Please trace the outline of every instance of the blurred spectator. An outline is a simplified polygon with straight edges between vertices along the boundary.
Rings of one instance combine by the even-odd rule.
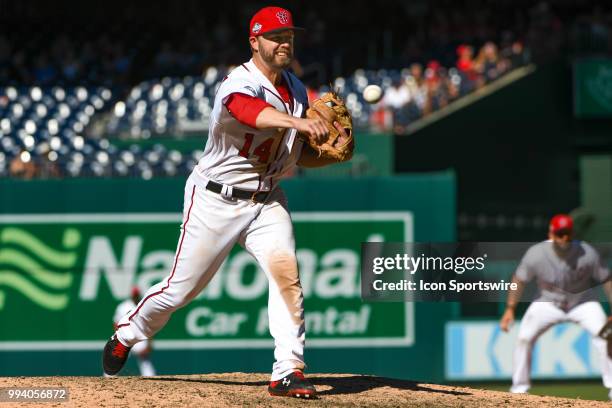
[[[456,75],[452,75],[447,73],[444,76],[444,86],[446,90],[447,98],[447,103],[449,103],[461,96],[459,88],[459,84],[456,80]]]
[[[434,111],[446,106],[448,102],[447,95],[447,91],[444,87],[445,82],[441,76],[442,68],[439,62],[435,60],[431,60],[427,65],[425,73],[425,81],[427,92],[426,102],[424,108],[423,115],[427,115]]]
[[[30,152],[23,150],[13,158],[10,162],[9,169],[9,173],[10,177],[22,179],[27,180],[33,179],[37,174],[37,168],[33,161]]]
[[[406,125],[408,124],[408,118],[406,114],[406,107],[411,100],[410,92],[402,78],[395,78],[392,83],[392,84],[385,92],[382,102],[382,106],[391,112],[393,124],[394,132],[401,133]]]
[[[462,44],[457,47],[457,51],[458,59],[456,65],[459,71],[466,74],[466,76],[472,80],[475,80],[477,75],[474,67],[473,54],[473,48],[468,45]]]
[[[37,177],[47,179],[54,179],[61,178],[62,174],[57,162],[58,156],[57,152],[51,150],[49,144],[46,142],[42,142],[37,147],[35,151],[37,156],[32,161],[35,165],[37,169]]]
[[[489,82],[498,78],[502,73],[506,71],[506,65],[504,61],[500,60],[497,50],[497,46],[488,40],[480,50],[475,62],[476,70],[482,74],[486,82]]]
[[[525,51],[523,43],[519,41],[514,41],[511,46],[504,49],[500,52],[501,57],[506,61],[509,69],[517,68],[523,66],[528,63],[528,56]]]
[[[461,87],[459,91],[462,95],[466,94],[483,85],[481,78],[477,69],[477,65],[473,58],[473,47],[463,44],[457,47],[457,51],[458,59],[456,64],[461,80]]]
[[[410,67],[410,73],[406,81],[406,86],[408,87],[412,100],[409,106],[409,115],[412,121],[419,117],[425,106],[427,99],[427,87],[426,87],[423,75],[423,68],[421,64],[413,63]]]

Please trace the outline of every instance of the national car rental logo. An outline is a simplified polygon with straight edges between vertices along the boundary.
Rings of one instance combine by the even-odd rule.
[[[69,300],[69,291],[73,281],[73,272],[78,256],[77,251],[81,241],[81,233],[76,229],[68,228],[63,231],[61,244],[57,246],[53,246],[42,240],[34,233],[23,228],[11,227],[4,227],[0,231],[0,312],[4,308],[8,296],[23,295],[42,308],[50,310],[61,310],[67,307]],[[6,289],[12,292],[7,296]]]

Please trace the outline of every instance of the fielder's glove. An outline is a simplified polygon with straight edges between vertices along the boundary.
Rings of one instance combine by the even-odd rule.
[[[335,92],[328,92],[312,102],[310,108],[306,111],[306,116],[311,119],[321,118],[327,125],[329,132],[329,137],[325,143],[321,144],[317,144],[315,140],[308,138],[307,141],[312,148],[319,153],[319,157],[328,158],[341,162],[350,160],[353,154],[354,146],[353,128],[351,115],[343,101]],[[343,136],[333,124],[336,120],[345,131],[347,137]]]

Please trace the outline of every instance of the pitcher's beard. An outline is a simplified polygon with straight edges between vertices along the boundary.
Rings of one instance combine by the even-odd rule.
[[[293,56],[293,53],[289,51],[286,51],[288,56],[284,57],[277,56],[274,52],[268,53],[261,48],[259,50],[262,60],[271,66],[277,69],[284,69],[288,68],[291,64]]]

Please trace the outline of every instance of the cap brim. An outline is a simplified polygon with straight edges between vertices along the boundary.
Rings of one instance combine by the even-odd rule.
[[[570,235],[573,233],[573,229],[569,228],[559,228],[555,230],[552,230],[552,234],[560,236],[565,235]]]
[[[303,32],[307,30],[306,29],[301,27],[282,27],[284,28],[279,28],[264,32],[264,33],[258,35],[264,35],[272,33],[276,33],[278,32],[290,30],[299,32]]]

